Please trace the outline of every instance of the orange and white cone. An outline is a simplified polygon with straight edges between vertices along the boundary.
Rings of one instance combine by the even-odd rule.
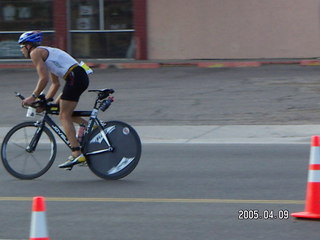
[[[48,235],[46,217],[46,210],[45,201],[44,197],[40,196],[37,196],[33,198],[32,211],[31,221],[30,236],[29,240],[50,240],[49,236]]]
[[[299,212],[291,214],[293,217],[302,218],[316,219],[320,219],[320,136],[313,136],[311,146],[310,159],[308,175],[308,179],[306,197],[306,203],[304,212]]]

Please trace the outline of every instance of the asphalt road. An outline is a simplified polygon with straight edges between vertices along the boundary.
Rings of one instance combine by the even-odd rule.
[[[78,167],[69,172],[57,168],[60,159],[68,153],[60,150],[56,163],[47,174],[37,180],[29,181],[17,180],[10,176],[1,168],[0,173],[1,190],[0,205],[0,239],[27,239],[29,233],[31,210],[31,197],[38,195],[46,195],[48,228],[51,239],[94,239],[98,240],[113,239],[152,239],[156,240],[175,239],[281,239],[286,240],[317,239],[318,235],[319,222],[297,220],[291,217],[287,219],[260,219],[256,220],[240,219],[242,210],[257,210],[262,217],[265,211],[280,217],[280,211],[286,211],[290,214],[304,209],[305,189],[307,176],[306,172],[309,150],[307,145],[246,145],[236,144],[230,145],[148,144],[144,146],[144,153],[140,163],[135,171],[125,179],[118,181],[109,181],[101,180],[91,173],[88,168]]]
[[[284,209],[290,213],[303,210],[304,206],[308,159],[310,147],[305,144],[292,145],[198,144],[144,144],[141,162],[133,173],[122,181],[104,181],[91,174],[87,168],[79,168],[69,173],[53,167],[43,178],[32,181],[15,180],[0,167],[0,239],[28,239],[31,210],[31,198],[36,195],[47,196],[47,210],[50,238],[55,239],[162,239],[299,239],[304,238],[317,239],[319,223],[314,221],[299,221],[292,218],[285,220],[273,219],[239,220],[239,211],[257,209],[260,213],[265,210],[276,213]],[[90,88],[114,88],[116,101],[108,111],[102,115],[102,119],[113,119],[125,121],[135,126],[166,125],[170,126],[193,125],[227,125],[318,124],[319,110],[319,68],[289,65],[252,68],[208,69],[192,68],[129,69],[123,70],[115,69],[97,70],[91,80]],[[8,127],[25,120],[25,111],[21,109],[19,101],[12,95],[15,90],[27,95],[32,92],[37,77],[33,70],[1,70],[0,84],[2,103],[0,107],[0,125]],[[93,96],[86,92],[80,102],[81,110],[91,108]],[[57,158],[57,164],[69,154],[63,146]]]
[[[108,118],[126,121],[134,125],[222,125],[245,124],[318,124],[320,103],[319,91],[320,87],[320,68],[295,65],[269,65],[255,68],[199,68],[191,67],[148,69],[97,69],[91,77],[90,89],[97,88],[113,88],[117,91],[114,95],[116,100],[111,109],[102,115]],[[26,96],[33,91],[37,78],[34,70],[7,70],[1,69],[0,90],[2,102],[0,109],[1,114],[0,125],[6,125],[20,122],[26,112],[21,109],[18,99],[13,96],[13,91],[19,91]],[[94,99],[94,95],[85,92],[80,102],[81,109],[91,109]]]

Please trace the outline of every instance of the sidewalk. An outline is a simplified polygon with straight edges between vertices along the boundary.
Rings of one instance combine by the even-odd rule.
[[[147,126],[135,127],[141,137],[143,143],[178,143],[201,144],[309,144],[313,135],[320,134],[320,126],[316,125],[228,125],[224,126],[213,125],[209,126]]]
[[[161,143],[180,144],[309,144],[311,141],[311,137],[320,133],[320,125],[230,125],[226,126],[212,125],[204,125],[202,126],[134,126],[140,137],[143,144],[148,144],[152,143],[157,144]],[[10,128],[8,127],[0,127],[0,139],[2,140]],[[61,142],[56,135],[57,142]]]
[[[189,67],[212,68],[219,68],[242,67],[259,67],[264,65],[289,64],[294,64],[304,66],[320,66],[320,59],[316,58],[310,58],[308,59],[229,59],[195,60],[125,60],[92,59],[82,60],[85,62],[92,68],[99,69],[117,68],[118,69],[148,69],[164,67]],[[30,68],[33,68],[33,63],[29,60],[0,60],[0,69]]]

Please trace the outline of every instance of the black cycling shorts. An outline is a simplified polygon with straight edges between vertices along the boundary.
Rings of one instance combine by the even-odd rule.
[[[87,89],[89,84],[89,80],[88,76],[86,72],[81,66],[77,66],[70,72],[66,78],[66,82],[62,92],[61,99],[65,100],[78,102],[81,94]]]

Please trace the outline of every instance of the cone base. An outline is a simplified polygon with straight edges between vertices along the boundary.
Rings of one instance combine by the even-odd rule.
[[[292,213],[291,216],[298,218],[303,218],[316,219],[320,219],[320,212],[319,214],[315,213],[305,212],[298,212],[296,213]]]
[[[29,240],[50,240],[50,238],[29,238]]]

